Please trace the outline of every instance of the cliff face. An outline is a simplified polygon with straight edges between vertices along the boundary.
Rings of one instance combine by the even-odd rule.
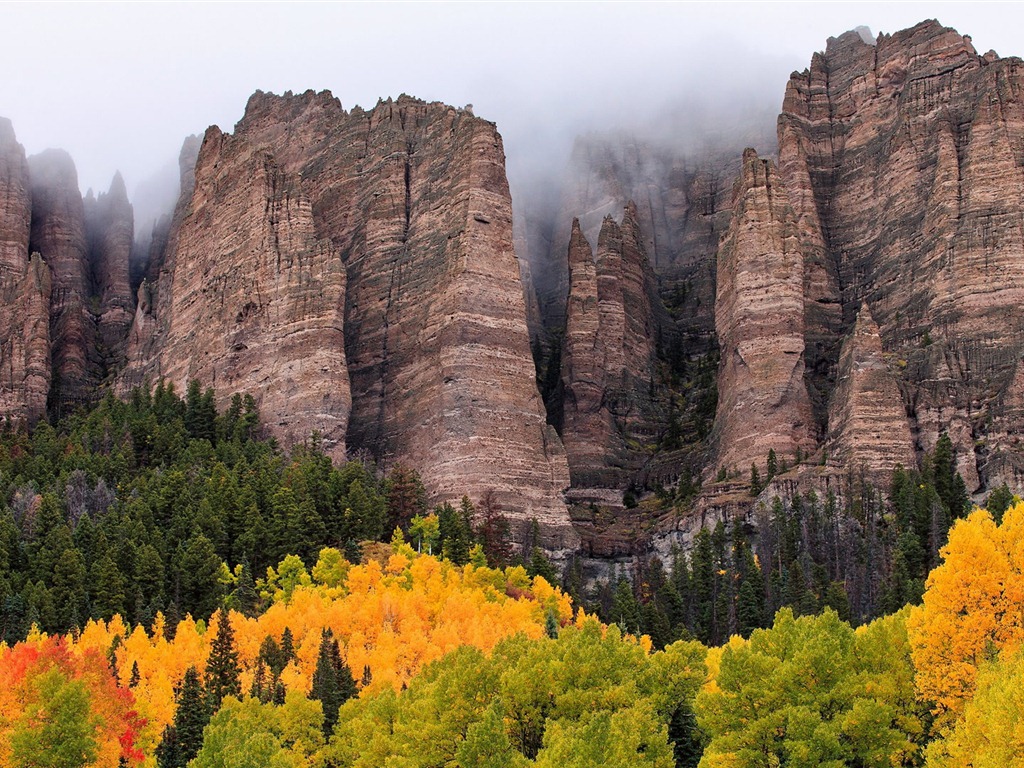
[[[62,150],[48,150],[29,159],[32,195],[30,248],[42,256],[52,272],[52,295],[49,309],[53,377],[50,401],[58,416],[92,399],[101,376],[101,362],[95,345],[96,322],[90,310],[91,278],[83,199],[79,190],[76,169],[70,156]]]
[[[830,40],[824,54],[815,54],[809,70],[792,75],[779,121],[780,171],[792,196],[806,258],[806,311],[809,341],[813,341],[815,389],[826,392],[828,371],[837,361],[840,332],[851,327],[862,302],[867,301],[879,326],[883,349],[904,361],[902,377],[921,449],[931,449],[942,430],[948,430],[957,450],[959,469],[972,489],[1019,461],[1018,448],[1002,439],[984,442],[988,422],[1001,418],[1005,435],[1024,428],[1014,404],[1016,373],[1024,346],[1024,232],[1021,227],[1024,147],[1019,138],[1024,130],[1024,66],[1019,59],[976,54],[969,38],[929,21],[911,29],[880,37],[874,46],[852,33]]]
[[[595,242],[605,217],[620,212],[627,203],[633,201],[645,251],[654,269],[665,286],[685,286],[687,300],[678,307],[679,318],[696,331],[711,333],[714,322],[714,256],[721,232],[727,224],[732,182],[738,166],[733,148],[686,155],[683,151],[660,147],[628,135],[614,134],[581,136],[576,141],[566,174],[567,181],[553,216],[547,222],[534,223],[517,246],[525,251],[531,264],[539,310],[538,317],[546,329],[564,328],[569,279],[564,260],[572,218],[578,218],[582,233]]]
[[[914,444],[903,401],[897,382],[885,359],[878,326],[865,302],[862,307],[852,331],[843,346],[838,367],[837,384],[829,411],[829,440],[827,448],[830,463],[863,472],[879,487],[887,487],[893,468],[898,464],[908,468],[916,466]]]
[[[29,259],[29,243],[31,219],[31,189],[28,166],[23,148],[17,143],[11,122],[0,118],[0,417],[33,423],[44,415],[51,376],[49,331],[50,271],[37,253]]]
[[[123,364],[123,353],[134,310],[134,304],[129,277],[129,266],[134,234],[134,216],[122,176],[117,172],[107,193],[102,193],[96,198],[86,197],[85,216],[93,276],[93,292],[97,299],[97,317],[99,350],[104,366],[104,372],[111,371]]]
[[[721,351],[718,385],[719,397],[715,423],[716,466],[744,472],[753,464],[763,467],[770,449],[780,458],[813,452],[815,438],[810,401],[804,381],[804,260],[799,245],[796,217],[772,161],[759,158],[753,149],[743,153],[743,174],[735,189],[732,222],[718,250],[715,320]]]
[[[170,379],[182,390],[194,378],[228,398],[237,391],[259,395],[265,419],[287,445],[303,441],[315,429],[322,434],[326,446],[342,456],[351,400],[345,363],[343,321],[345,281],[344,268],[330,243],[315,237],[311,203],[300,191],[296,179],[281,171],[270,152],[211,128],[195,165],[195,181],[187,210],[175,234],[174,265],[163,314],[152,320],[152,302],[145,292],[141,298],[137,324],[158,334],[156,355],[149,373]],[[137,345],[130,350],[133,363],[139,359]]]
[[[538,519],[552,549],[576,544],[559,492],[569,484],[567,466],[558,436],[547,425],[534,378],[518,264],[513,252],[511,212],[501,141],[493,125],[453,108],[406,98],[347,113],[329,93],[294,95],[254,94],[232,137],[208,130],[195,170],[195,189],[178,207],[149,314],[137,312],[127,382],[144,371],[159,372],[183,386],[187,377],[200,376],[227,398],[243,371],[256,367],[262,372],[244,383],[262,402],[272,426],[298,434],[323,427],[322,414],[330,415],[335,450],[367,451],[385,463],[402,462],[419,470],[433,499],[481,496],[490,489],[516,524]],[[206,350],[229,325],[231,362],[221,367]],[[282,356],[276,342],[285,337],[317,339],[318,360],[304,341]],[[290,372],[296,390],[283,399],[277,394],[279,372],[271,364]]]
[[[574,486],[622,486],[640,459],[628,446],[629,439],[646,433],[654,408],[652,393],[655,371],[655,354],[657,293],[654,275],[643,246],[635,205],[628,204],[621,226],[610,217],[605,218],[599,235],[596,262],[578,221],[574,219],[568,252],[568,272],[570,276],[566,331],[562,356],[561,378],[563,389],[563,438]]]

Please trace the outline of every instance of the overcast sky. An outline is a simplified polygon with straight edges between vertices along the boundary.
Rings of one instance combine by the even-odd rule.
[[[472,102],[476,114],[496,122],[505,139],[511,173],[561,149],[575,131],[651,122],[670,105],[694,103],[704,112],[720,105],[723,122],[763,98],[778,109],[789,72],[807,67],[812,52],[823,49],[827,38],[862,24],[877,32],[893,32],[930,17],[971,36],[980,53],[993,48],[1001,55],[1024,55],[1024,5],[1017,3],[822,3],[711,3],[230,3],[0,3],[4,43],[0,48],[0,115],[11,118],[19,139],[30,154],[55,146],[67,149],[77,161],[81,187],[106,189],[115,170],[122,170],[130,192],[176,157],[183,137],[215,123],[228,130],[241,117],[247,97],[257,88],[274,92],[330,89],[346,107],[374,105],[379,97],[404,93],[461,106]]]

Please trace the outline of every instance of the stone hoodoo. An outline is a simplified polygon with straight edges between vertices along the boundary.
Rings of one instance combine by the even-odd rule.
[[[827,447],[829,462],[858,472],[862,471],[879,487],[886,487],[896,464],[911,468],[916,465],[914,443],[906,415],[905,405],[896,380],[885,359],[878,326],[865,302],[862,306],[852,332],[844,343],[840,357],[836,386],[829,412],[829,440]]]
[[[29,255],[31,215],[31,187],[24,149],[18,144],[10,121],[0,117],[0,417],[33,423],[45,414],[51,376],[49,332],[49,308],[51,285],[49,269],[38,254]]]
[[[1024,174],[1024,101],[1024,66],[1019,59],[977,54],[968,37],[930,21],[868,43],[855,31],[830,40],[824,53],[814,55],[809,70],[792,75],[779,121],[780,170],[796,210],[807,265],[806,282],[807,331],[815,390],[825,392],[838,355],[841,328],[851,327],[863,301],[867,301],[878,324],[884,348],[905,363],[901,374],[922,449],[931,449],[942,431],[948,431],[956,448],[959,469],[970,488],[977,488],[1002,467],[1020,464],[1019,448],[1004,440],[984,441],[985,424],[1001,418],[1005,434],[1019,433],[1024,426],[1015,407],[1014,381],[1024,345],[1024,230],[1021,226]]]
[[[554,231],[549,235],[543,226],[531,226],[521,245],[529,254],[541,320],[548,329],[564,328],[569,280],[564,258],[568,244],[569,221],[578,218],[582,232],[594,242],[607,215],[616,215],[630,201],[635,201],[637,220],[642,231],[644,249],[656,273],[667,283],[685,285],[689,300],[679,308],[683,320],[696,331],[711,333],[714,323],[714,256],[722,228],[728,224],[731,184],[738,168],[737,153],[732,147],[692,156],[621,134],[590,135],[576,139],[568,170],[568,180],[554,214]]]
[[[512,244],[511,208],[501,141],[493,125],[465,111],[404,97],[347,113],[329,92],[297,95],[254,94],[232,137],[210,128],[195,168],[195,190],[182,196],[161,265],[149,313],[137,312],[126,383],[146,372],[170,376],[180,387],[194,375],[215,386],[222,398],[243,387],[259,398],[271,424],[282,435],[325,429],[325,415],[336,450],[365,451],[387,464],[402,462],[420,471],[434,500],[481,496],[490,490],[516,525],[539,521],[550,548],[571,547],[576,543],[560,493],[569,483],[565,454],[552,427],[548,427],[534,378],[519,271]],[[276,381],[284,372],[287,383],[280,392]],[[242,380],[249,368],[261,373]],[[282,356],[277,345],[292,345]]]
[[[815,443],[811,406],[804,380],[804,310],[803,287],[804,261],[798,238],[796,218],[773,163],[749,149],[743,153],[743,174],[735,189],[732,222],[719,247],[715,317],[721,352],[718,386],[719,396],[715,422],[716,466],[744,472],[754,463],[763,468],[770,449],[780,458],[813,451]]]
[[[123,353],[134,310],[134,302],[130,285],[129,266],[134,234],[134,216],[122,176],[117,172],[112,182],[109,192],[100,194],[97,198],[87,197],[85,209],[87,230],[93,275],[93,292],[97,299],[97,317],[99,350],[106,372],[117,368],[123,361]]]
[[[52,274],[52,293],[49,310],[53,378],[50,395],[50,405],[57,417],[92,400],[102,374],[101,362],[95,345],[96,321],[90,310],[91,274],[83,201],[78,185],[77,172],[70,156],[62,150],[47,150],[29,158],[32,196],[30,249],[42,255]]]
[[[643,245],[635,205],[628,204],[620,227],[610,216],[605,218],[599,234],[596,262],[578,221],[574,219],[568,252],[568,270],[570,277],[566,331],[562,359],[563,412],[562,433],[574,486],[622,486],[639,459],[627,448],[627,442],[636,432],[644,433],[654,407],[651,392],[655,369],[656,309],[658,305],[655,279]]]

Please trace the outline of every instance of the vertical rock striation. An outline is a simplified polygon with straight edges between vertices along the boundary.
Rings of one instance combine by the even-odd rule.
[[[1024,212],[1021,189],[1024,184],[1024,66],[1019,59],[977,54],[968,37],[929,21],[868,44],[854,31],[830,40],[824,53],[815,55],[808,70],[792,75],[779,121],[780,171],[791,193],[807,261],[806,292],[808,343],[814,359],[811,375],[816,391],[825,391],[837,358],[842,330],[851,328],[862,302],[867,301],[879,325],[884,347],[905,363],[902,376],[922,449],[930,449],[942,431],[948,431],[956,446],[959,469],[972,490],[1018,449],[1002,440],[984,442],[983,435],[993,418],[1002,418],[1007,435],[1024,428],[1009,405],[1024,341]]]
[[[916,466],[914,444],[903,401],[897,382],[885,359],[878,327],[866,302],[862,307],[852,331],[844,343],[839,361],[837,382],[829,412],[829,440],[827,447],[829,463],[862,472],[879,487],[887,487],[893,469],[897,464],[910,468]]]
[[[732,222],[719,247],[715,320],[721,351],[718,385],[719,397],[715,423],[716,466],[745,471],[753,462],[762,467],[770,449],[781,458],[814,449],[815,439],[810,401],[804,381],[804,261],[798,238],[796,217],[772,161],[759,158],[753,149],[744,151],[742,176],[735,189]]]
[[[31,216],[31,189],[28,166],[23,148],[18,144],[10,121],[0,117],[0,417],[32,424],[45,414],[51,376],[49,318],[51,285],[49,269],[38,254],[29,255]]]
[[[154,304],[148,284],[142,285],[131,354],[134,365],[140,358],[139,344],[154,341],[158,351],[141,373],[171,379],[181,392],[192,379],[217,389],[223,400],[240,391],[255,395],[273,432],[289,445],[301,442],[317,429],[333,454],[344,455],[350,396],[344,349],[345,270],[330,242],[315,236],[311,204],[292,176],[281,170],[268,150],[210,128],[197,159],[191,194],[174,235],[173,268],[163,279],[170,281],[160,317],[153,319]],[[147,329],[157,338],[145,339]]]
[[[404,97],[347,113],[328,92],[296,95],[254,94],[232,137],[210,128],[195,168],[195,190],[182,198],[163,259],[156,293],[141,297],[125,383],[148,371],[169,376],[178,384],[195,375],[224,389],[225,370],[203,356],[207,333],[230,323],[239,329],[230,349],[263,371],[245,385],[261,397],[270,422],[281,433],[295,435],[321,427],[319,414],[330,413],[335,450],[366,451],[386,464],[401,462],[420,470],[433,500],[481,496],[490,489],[515,523],[539,520],[551,549],[576,544],[560,493],[569,483],[564,450],[545,416],[534,378],[518,264],[513,251],[511,210],[501,140],[493,126],[465,111]],[[271,350],[283,334],[299,334],[293,353],[275,356],[275,366],[289,359],[296,387],[331,400],[279,398],[267,407],[281,371],[270,368]],[[312,339],[330,352],[330,360],[310,360]],[[217,370],[217,382],[203,375]]]
[[[70,156],[62,150],[48,150],[29,158],[32,198],[30,249],[42,256],[52,273],[52,292],[49,310],[53,378],[50,395],[50,406],[57,417],[92,400],[101,375],[101,364],[96,347],[96,323],[90,307],[91,278],[83,199],[79,190],[76,169]]]
[[[562,433],[574,486],[623,486],[640,458],[629,446],[630,439],[649,437],[648,427],[654,407],[652,392],[655,373],[658,299],[653,271],[646,255],[634,205],[628,203],[621,226],[607,216],[600,230],[596,260],[578,222],[574,219],[568,250],[569,292],[561,374],[564,395]]]
[[[108,192],[100,194],[97,198],[87,197],[85,203],[86,225],[92,264],[93,290],[96,301],[99,351],[105,374],[119,368],[123,361],[124,348],[133,316],[134,305],[129,276],[131,251],[134,238],[134,216],[121,173],[116,173]]]

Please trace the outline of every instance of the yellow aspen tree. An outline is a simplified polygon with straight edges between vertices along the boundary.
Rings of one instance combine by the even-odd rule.
[[[929,574],[922,605],[914,610],[908,620],[908,631],[916,674],[916,687],[921,698],[933,702],[938,727],[943,731],[951,728],[976,690],[978,670],[983,663],[996,659],[1001,652],[1013,652],[1024,640],[1024,503],[1006,510],[1002,524],[998,526],[986,510],[977,510],[952,527],[947,545],[940,551],[944,561]]]

